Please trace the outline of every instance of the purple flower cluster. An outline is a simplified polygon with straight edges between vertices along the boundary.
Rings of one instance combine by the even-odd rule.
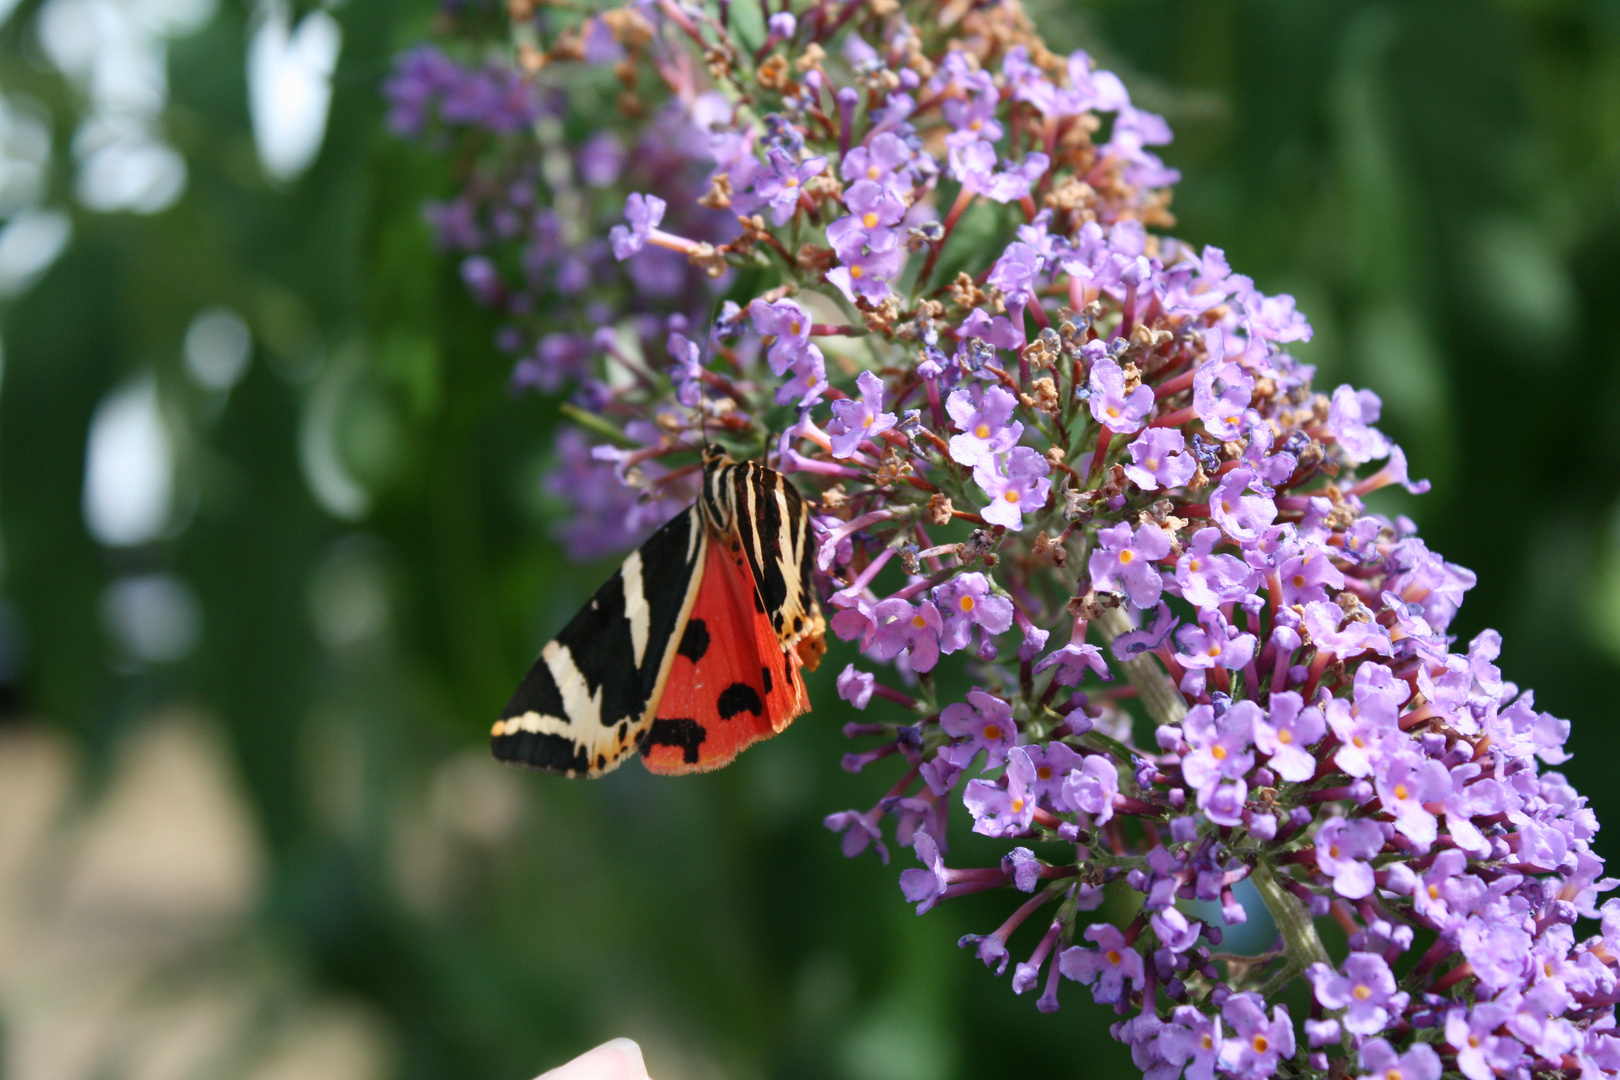
[[[568,476],[611,467],[626,493],[596,496],[590,512],[645,527],[677,503],[705,436],[789,472],[814,509],[817,566],[833,633],[863,654],[836,681],[844,703],[888,716],[846,725],[865,745],[844,766],[899,773],[869,808],[829,815],[848,855],[911,848],[899,887],[920,914],[953,897],[1000,888],[1017,901],[1001,926],[960,943],[1048,1012],[1071,981],[1121,1017],[1112,1030],[1150,1080],[1327,1076],[1393,1080],[1619,1073],[1620,906],[1592,848],[1597,820],[1559,772],[1569,728],[1501,674],[1493,631],[1454,653],[1448,629],[1474,579],[1366,499],[1392,484],[1420,494],[1402,453],[1377,428],[1379,398],[1346,386],[1324,396],[1287,348],[1312,333],[1290,297],[1263,295],[1214,248],[1194,249],[1166,235],[1171,171],[1153,152],[1171,133],[1084,53],[1051,54],[1012,3],[942,19],[924,0],[869,11],[828,4],[772,16],[763,45],[738,42],[721,12],[663,0],[589,18],[559,33],[554,58],[622,64],[629,49],[660,75],[670,104],[649,126],[699,130],[707,207],[730,210],[735,237],[715,244],[688,226],[699,200],[644,186],[619,199],[623,215],[594,240],[629,262],[656,248],[713,274],[747,271],[708,327],[665,325],[659,363],[631,331],[596,330],[590,352],[619,358],[618,378],[582,377],[598,448],[567,435]],[[951,865],[952,818],[1005,851],[996,866]],[[1253,956],[1220,952],[1224,934],[1265,909],[1277,938]],[[933,673],[955,663],[975,684],[962,701],[942,700]],[[980,251],[960,236],[1000,238]]]

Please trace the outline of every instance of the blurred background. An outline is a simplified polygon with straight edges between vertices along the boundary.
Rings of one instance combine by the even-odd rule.
[[[963,898],[919,920],[873,855],[845,862],[821,816],[874,802],[886,780],[842,773],[841,709],[829,682],[848,659],[838,642],[811,691],[823,708],[722,773],[670,782],[631,767],[593,784],[501,771],[486,756],[487,727],[535,651],[609,568],[565,562],[540,478],[549,461],[556,401],[509,394],[492,322],[433,247],[420,204],[448,190],[446,163],[386,132],[380,86],[396,53],[428,36],[438,11],[426,0],[0,0],[0,1074],[9,1080],[450,1077],[519,1080],[618,1034],[642,1041],[655,1078],[904,1080],[1034,1073],[1092,1079],[1138,1075],[1105,1031],[1114,1017],[1071,985],[1062,1012],[1044,1017],[953,945],[1005,916],[1002,897]],[[1503,670],[1574,727],[1569,776],[1611,823],[1620,807],[1607,767],[1620,743],[1610,699],[1620,667],[1620,345],[1620,4],[1595,0],[1087,0],[1040,0],[1035,11],[1054,48],[1086,47],[1175,125],[1179,235],[1219,246],[1267,292],[1292,292],[1314,324],[1320,388],[1351,380],[1384,396],[1385,423],[1435,492],[1404,504],[1434,548],[1480,574],[1455,630],[1504,632]]]

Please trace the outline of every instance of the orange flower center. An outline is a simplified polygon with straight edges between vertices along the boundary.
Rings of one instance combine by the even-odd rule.
[[[1135,556],[1134,552],[1129,549],[1120,552],[1118,557],[1121,564],[1126,565],[1132,562]]]
[[[986,423],[981,423],[974,428],[974,435],[980,439],[988,439],[990,435],[990,428]]]
[[[858,265],[854,265],[849,268],[850,276],[855,279],[861,279],[864,275],[864,269]]]
[[[874,228],[878,222],[878,217],[875,212],[868,211],[862,218],[862,223],[865,228]]]
[[[970,595],[963,595],[959,601],[959,606],[964,613],[973,611],[975,605],[975,599]]]
[[[1018,503],[1020,498],[1018,491],[1010,489],[1004,493],[1004,499],[1010,503]]]
[[[1290,731],[1284,729],[1277,732],[1277,740],[1280,744],[1287,745],[1291,744],[1293,737]]]
[[[1109,950],[1106,955],[1108,962],[1114,965],[1119,965],[1122,961],[1122,955],[1116,950]]]
[[[1359,1001],[1366,1001],[1372,996],[1372,992],[1370,988],[1364,984],[1357,984],[1352,991],[1353,996]]]
[[[1219,744],[1215,744],[1211,749],[1211,755],[1218,761],[1225,760],[1228,755],[1225,747]]]
[[[983,729],[983,734],[986,740],[996,740],[1000,738],[1001,734],[1001,730],[997,724],[987,724]]]

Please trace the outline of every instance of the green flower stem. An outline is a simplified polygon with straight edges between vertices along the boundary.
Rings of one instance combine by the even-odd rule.
[[[1268,863],[1259,861],[1250,876],[1273,918],[1282,936],[1288,960],[1284,968],[1275,975],[1261,991],[1265,996],[1275,992],[1313,964],[1319,962],[1332,966],[1325,948],[1317,932],[1314,921],[1304,903],[1278,879],[1276,873]]]
[[[1179,723],[1188,711],[1185,700],[1157,659],[1150,654],[1143,654],[1123,663],[1127,678],[1136,689],[1151,718],[1158,724]],[[1115,607],[1104,610],[1093,622],[1107,644],[1122,634],[1135,629],[1124,609]]]

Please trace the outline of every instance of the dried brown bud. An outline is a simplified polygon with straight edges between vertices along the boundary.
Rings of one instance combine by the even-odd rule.
[[[960,272],[950,286],[950,292],[953,303],[964,310],[983,305],[986,301],[986,294],[966,272]]]
[[[732,191],[729,174],[722,171],[711,177],[709,190],[699,201],[701,205],[711,209],[726,209],[730,207]]]
[[[790,75],[788,59],[779,54],[772,54],[762,63],[756,73],[756,81],[766,89],[785,94],[789,88],[794,85]]]
[[[953,507],[950,499],[942,493],[935,493],[930,496],[926,510],[925,519],[929,524],[940,526],[949,524],[952,519]]]
[[[1054,417],[1061,413],[1062,403],[1053,379],[1048,376],[1033,380],[1031,397],[1035,408]]]
[[[1032,554],[1036,557],[1050,560],[1053,564],[1060,567],[1064,565],[1066,561],[1067,551],[1062,542],[1051,537],[1043,530],[1035,538],[1032,545]]]

